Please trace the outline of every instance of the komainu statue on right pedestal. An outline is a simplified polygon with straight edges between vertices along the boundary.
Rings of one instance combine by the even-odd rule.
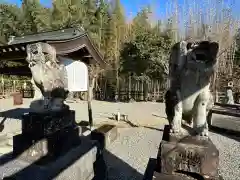
[[[184,119],[188,122],[192,122],[194,133],[201,136],[208,136],[208,131],[207,116],[208,110],[210,110],[213,104],[213,99],[209,89],[210,87],[210,81],[215,69],[217,62],[217,56],[219,48],[219,44],[215,42],[204,41],[196,42],[190,42],[182,41],[177,43],[172,47],[169,65],[170,84],[170,88],[167,92],[165,96],[166,108],[166,112],[167,116],[170,126],[170,133],[177,134],[181,133],[182,127],[182,120]]]

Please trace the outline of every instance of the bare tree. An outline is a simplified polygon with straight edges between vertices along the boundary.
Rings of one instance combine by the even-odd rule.
[[[233,17],[231,7],[234,4],[226,4],[227,2],[223,0],[207,0],[201,1],[201,4],[195,0],[185,0],[181,8],[176,8],[176,0],[169,1],[169,2],[166,14],[168,18],[169,17],[174,17],[178,19],[173,22],[179,24],[173,26],[178,27],[184,27],[178,29],[181,34],[182,39],[189,40],[189,39],[196,40],[204,40],[217,41],[219,44],[219,49],[217,69],[213,79],[213,86],[216,91],[219,87],[219,75],[223,74],[224,76],[228,78],[232,77],[233,73],[233,61],[235,50],[236,45],[235,38],[239,24],[238,20]],[[182,33],[180,29],[183,29]]]

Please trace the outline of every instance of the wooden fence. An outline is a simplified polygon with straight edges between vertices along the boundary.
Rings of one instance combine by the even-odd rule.
[[[4,78],[0,79],[0,96],[4,96],[6,97],[11,95],[12,93],[19,92],[24,88],[24,84],[26,85],[26,89],[31,91],[32,87],[30,80],[18,80],[2,79]]]
[[[99,100],[104,100],[111,101],[115,100],[117,94],[119,101],[131,101],[129,100],[138,101],[163,101],[163,97],[166,89],[166,85],[159,80],[152,80],[148,82],[144,82],[140,80],[136,80],[128,77],[129,78],[119,80],[119,87],[117,93],[115,88],[111,85],[109,79],[102,78],[97,80],[95,86],[93,93],[94,95],[94,99]],[[20,92],[23,88],[25,82],[27,85],[27,90],[32,90],[32,86],[30,80],[13,80],[3,79],[0,83],[0,95],[8,96],[15,92]],[[81,93],[74,93],[71,95],[75,98],[79,98],[83,100],[87,100],[86,91]]]
[[[95,86],[93,93],[94,95],[94,99],[98,100],[102,100],[111,101],[115,100],[115,96],[118,95],[118,100],[121,101],[155,101],[164,102],[164,95],[167,89],[167,84],[163,83],[159,80],[152,80],[148,82],[144,82],[140,80],[136,80],[128,77],[119,81],[119,89],[116,94],[115,88],[111,86],[108,82],[109,80],[102,78],[97,80]],[[30,92],[32,89],[31,80],[16,80],[0,79],[0,96],[4,96],[6,97],[10,96],[13,92],[19,92],[24,88],[24,83],[26,83],[26,90]],[[78,99],[87,100],[87,92],[80,92],[76,93],[73,93],[73,98]],[[226,102],[226,92],[221,91],[217,93],[217,102]],[[26,95],[32,98],[32,95]]]
[[[107,79],[102,78],[97,81],[96,82],[94,92],[94,98],[98,100],[115,100],[116,98],[120,101],[132,101],[130,100],[137,101],[163,101],[164,94],[167,88],[167,84],[159,80],[151,80],[147,82],[141,81],[142,80],[137,80],[131,77],[127,77],[125,78],[121,78],[118,83],[118,89],[117,91],[115,87],[113,87],[109,84],[109,80]]]

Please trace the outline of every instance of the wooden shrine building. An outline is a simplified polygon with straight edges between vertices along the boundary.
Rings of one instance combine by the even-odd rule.
[[[26,48],[27,44],[39,42],[44,42],[49,44],[54,47],[55,47],[57,55],[64,56],[74,60],[80,60],[88,65],[96,63],[103,67],[104,63],[103,58],[98,50],[94,45],[87,33],[83,30],[72,28],[68,28],[70,29],[66,29],[55,31],[47,32],[19,37],[11,37],[8,43],[8,45],[0,46],[0,63],[2,64],[7,61],[13,61],[20,62],[23,66],[13,67],[0,66],[0,74],[19,75],[31,75],[31,73],[27,63],[25,60],[27,56],[26,52]]]

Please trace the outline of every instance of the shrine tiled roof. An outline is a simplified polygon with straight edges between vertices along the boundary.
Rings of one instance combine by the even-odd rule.
[[[57,55],[69,56],[79,60],[88,59],[91,59],[91,63],[95,62],[101,65],[105,64],[102,56],[99,51],[94,45],[87,33],[82,29],[68,28],[70,29],[65,29],[61,30],[28,35],[20,37],[12,37],[8,43],[8,45],[0,46],[0,60],[21,61],[25,61],[26,55],[26,45],[32,43],[41,42],[45,42],[55,47]],[[90,63],[90,61],[88,60],[85,62]]]
[[[70,29],[65,29],[61,30],[53,31],[46,32],[34,34],[18,37],[12,37],[12,41],[11,39],[8,43],[10,45],[26,43],[40,42],[47,41],[66,41],[74,39],[86,35],[86,33],[83,29],[81,30],[73,28],[68,28]]]

